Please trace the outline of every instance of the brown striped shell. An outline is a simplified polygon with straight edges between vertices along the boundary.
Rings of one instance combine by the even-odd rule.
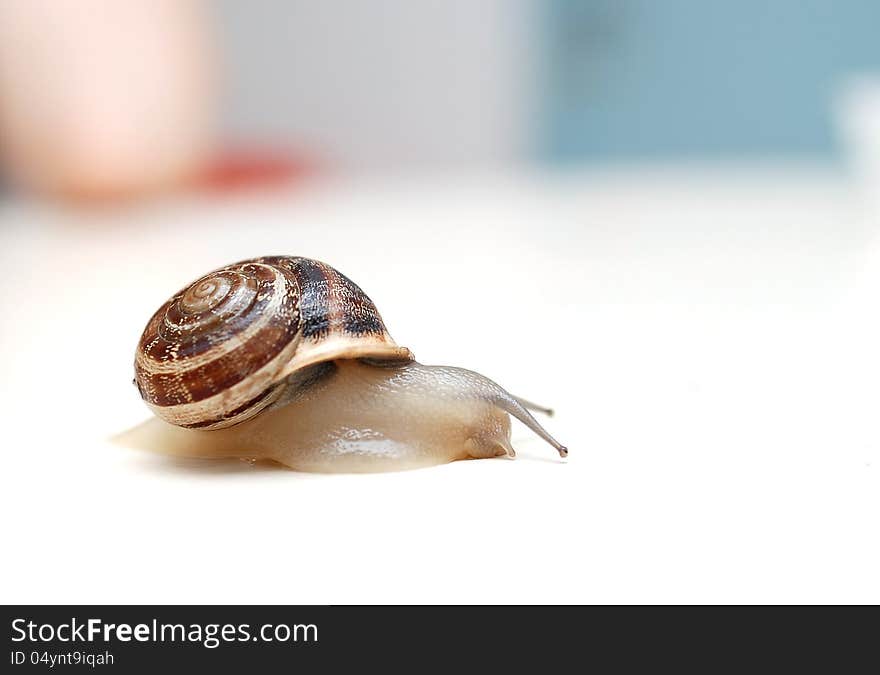
[[[225,428],[250,418],[279,400],[287,387],[291,375],[311,365],[336,359],[367,358],[408,361],[414,358],[409,350],[394,343],[372,301],[357,285],[329,265],[306,258],[275,256],[242,261],[213,271],[184,288],[162,305],[149,321],[138,344],[135,361],[135,382],[142,397],[157,416],[177,426],[207,429]]]

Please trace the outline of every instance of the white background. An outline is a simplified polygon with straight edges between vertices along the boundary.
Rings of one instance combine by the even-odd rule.
[[[0,358],[3,441],[0,601],[17,603],[706,602],[880,602],[880,425],[878,421],[880,274],[876,216],[862,210],[859,195],[840,177],[820,171],[745,167],[737,169],[459,177],[317,186],[280,197],[216,203],[180,201],[124,213],[76,213],[7,202],[0,214]],[[235,462],[176,461],[114,446],[108,438],[149,415],[131,383],[133,350],[149,314],[179,287],[209,269],[244,257],[284,253],[323,258],[357,281],[376,302],[395,338],[425,362],[473,367],[518,394],[557,408],[547,427],[572,450],[567,462],[518,424],[513,431],[518,459],[471,461],[411,472],[365,476],[315,476]]]

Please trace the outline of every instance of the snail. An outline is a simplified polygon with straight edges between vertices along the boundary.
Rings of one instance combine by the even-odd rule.
[[[394,343],[371,299],[353,282],[328,264],[302,257],[274,256],[241,261],[206,274],[167,300],[151,317],[136,347],[134,384],[156,417],[124,435],[125,444],[188,457],[233,457],[276,462],[304,472],[373,472],[415,468],[463,459],[516,455],[510,441],[511,414],[549,443],[564,457],[568,453],[528,411],[553,412],[510,394],[490,379],[463,368],[421,365],[409,350]]]

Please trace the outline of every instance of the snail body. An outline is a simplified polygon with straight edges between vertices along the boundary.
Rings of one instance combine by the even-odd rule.
[[[517,417],[565,456],[568,452],[541,427],[526,408],[543,409],[511,395],[491,380],[466,369],[418,364],[409,350],[394,343],[373,303],[356,284],[328,265],[305,258],[277,256],[242,261],[207,274],[166,301],[148,322],[137,348],[134,379],[140,394],[157,417],[127,433],[122,440],[129,445],[190,457],[236,457],[272,460],[298,470],[320,472],[370,472],[415,468],[462,459],[515,455],[510,442],[510,415]]]

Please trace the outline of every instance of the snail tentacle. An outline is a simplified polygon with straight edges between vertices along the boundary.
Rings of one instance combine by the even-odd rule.
[[[520,405],[528,410],[539,412],[549,417],[553,417],[555,413],[553,409],[551,408],[540,405],[518,396],[511,395],[512,398],[520,404]]]
[[[568,456],[568,448],[559,443],[528,411],[524,405],[516,398],[504,391],[504,395],[498,397],[496,400],[497,405],[508,413],[512,415],[556,449],[559,455],[564,458]],[[551,410],[549,414],[553,414]]]

